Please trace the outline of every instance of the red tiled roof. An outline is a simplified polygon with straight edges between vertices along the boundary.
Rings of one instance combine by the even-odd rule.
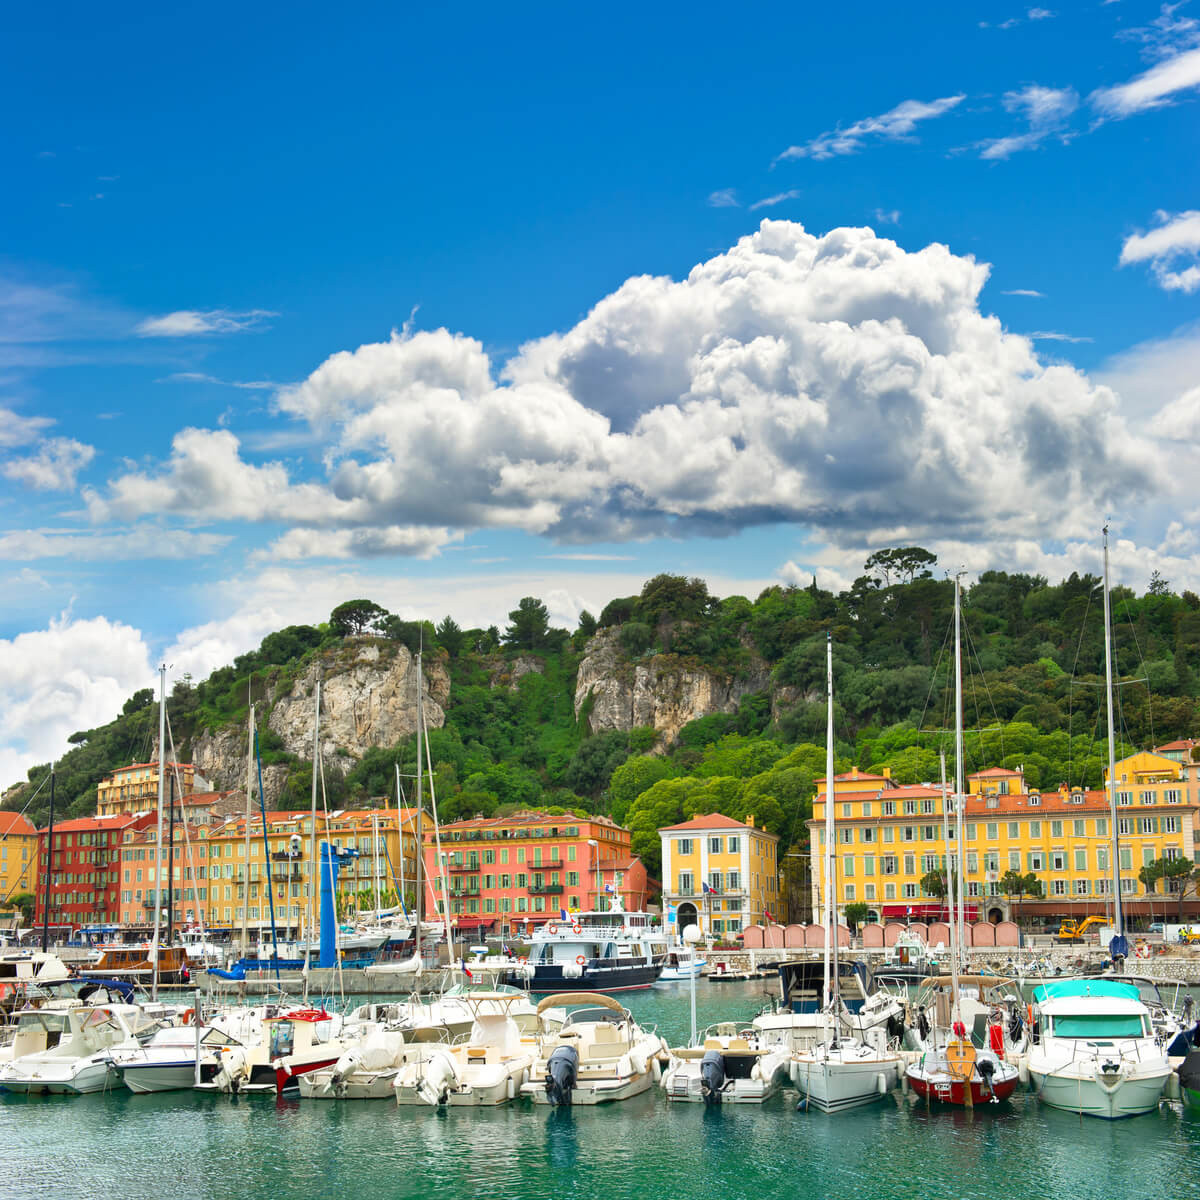
[[[894,784],[894,780],[887,776],[860,771],[836,774],[833,778],[835,782],[863,780],[885,782],[890,785]],[[825,776],[820,776],[815,782],[822,785],[825,781]]]
[[[77,818],[64,821],[56,821],[54,825],[55,833],[94,831],[123,828],[135,820],[133,816],[122,814],[102,817]]]
[[[765,831],[727,817],[718,813],[696,816],[688,821],[659,829],[659,832],[685,830],[720,829],[744,829],[763,834]]]
[[[1151,753],[1159,753],[1170,750],[1189,750],[1195,747],[1196,743],[1195,739],[1188,738],[1176,740],[1155,748]]]
[[[914,785],[900,785],[886,789],[886,799],[890,802],[897,802],[906,799],[922,799],[942,796],[941,787]],[[840,797],[847,802],[876,799],[870,792],[852,792],[838,793],[835,787],[835,798]],[[814,798],[814,803],[825,803],[825,792],[817,792]],[[839,777],[835,777],[835,782]],[[883,798],[882,793],[879,798]]]
[[[31,835],[36,833],[36,828],[23,814],[12,812],[0,812],[0,835]]]
[[[992,767],[976,772],[968,776],[969,779],[973,779],[995,777],[1019,777],[1022,773],[1016,770],[999,767]]]

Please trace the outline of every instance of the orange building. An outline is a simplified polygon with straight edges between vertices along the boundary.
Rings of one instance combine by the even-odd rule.
[[[158,808],[158,762],[134,763],[115,770],[98,784],[96,816],[131,815]],[[208,788],[202,777],[197,776],[193,764],[167,763],[168,771],[166,796],[170,797],[173,779],[176,795],[185,795],[192,793],[198,785],[202,791]]]

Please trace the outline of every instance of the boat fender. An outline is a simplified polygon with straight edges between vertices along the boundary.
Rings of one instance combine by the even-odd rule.
[[[1003,1025],[997,1022],[988,1025],[988,1038],[990,1048],[998,1055],[1004,1054],[1004,1032]]]
[[[545,1089],[548,1102],[554,1106],[569,1106],[571,1102],[571,1093],[577,1080],[579,1057],[577,1048],[563,1044],[555,1049],[547,1062],[545,1081]]]
[[[725,1074],[723,1058],[719,1050],[707,1050],[703,1056],[700,1068],[702,1096],[706,1105],[718,1104],[721,1100],[721,1092],[725,1084]]]
[[[1022,1086],[1028,1086],[1029,1082],[1029,1076],[1028,1061],[1026,1057],[1022,1056],[1019,1061],[1018,1068],[1018,1077],[1019,1081]]]
[[[506,1094],[509,1101],[514,1100],[516,1095],[516,1081],[514,1077],[510,1075],[508,1078],[507,1083]]]
[[[195,1020],[196,1014],[194,1008],[189,1008],[182,1013],[181,1022],[184,1026],[190,1026]]]
[[[663,1077],[662,1064],[659,1057],[655,1056],[651,1061],[651,1067],[652,1077],[655,1084],[661,1083]]]
[[[798,1085],[800,1074],[800,1067],[799,1063],[793,1061],[788,1064],[788,1074],[793,1085]]]
[[[647,1057],[644,1051],[636,1048],[629,1053],[629,1058],[633,1071],[637,1075],[644,1075],[648,1068],[648,1062]]]
[[[563,967],[563,978],[576,979],[581,978],[583,973],[583,967],[577,963],[566,963]]]
[[[882,1096],[887,1094],[888,1089],[886,1075],[882,1072],[877,1075],[877,1093]]]

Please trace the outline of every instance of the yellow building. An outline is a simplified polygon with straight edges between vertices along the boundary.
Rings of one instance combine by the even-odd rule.
[[[745,824],[719,814],[710,814],[658,830],[662,846],[662,869],[664,912],[670,925],[672,909],[675,913],[675,926],[680,932],[690,924],[697,923],[707,937],[738,933],[747,926],[773,919],[779,904],[778,837],[756,827],[752,815]]]
[[[966,894],[972,919],[999,919],[1011,915],[1013,899],[1000,892],[999,881],[1008,870],[1036,875],[1046,891],[1042,901],[1017,900],[1021,914],[1047,916],[1103,914],[1112,894],[1110,803],[1103,791],[1026,789],[1022,771],[994,767],[969,777],[964,813]],[[836,777],[837,903],[866,902],[875,920],[938,919],[945,903],[923,889],[921,880],[928,872],[944,869],[941,788],[928,785],[897,785],[887,777],[853,774]],[[1121,891],[1130,912],[1143,915],[1162,910],[1161,896],[1156,910],[1137,877],[1142,866],[1161,857],[1194,857],[1196,804],[1186,802],[1182,790],[1163,786],[1157,793],[1150,784],[1118,793],[1119,815]],[[813,910],[820,912],[826,794],[818,793],[809,825],[813,870]],[[949,823],[954,845],[953,805]]]
[[[11,897],[25,893],[37,894],[40,881],[38,862],[38,835],[35,826],[23,815],[13,812],[0,812],[0,912],[10,912]]]
[[[132,764],[115,770],[98,784],[96,816],[131,815],[158,808],[158,762]],[[192,764],[176,764],[168,762],[167,795],[169,799],[173,777],[176,797],[193,793],[198,783],[202,791],[208,787],[202,777],[197,776]]]
[[[248,860],[245,815],[207,827],[176,826],[172,897],[177,924],[189,924],[202,918],[208,927],[240,930],[244,919],[255,936],[270,929],[273,899],[276,926],[282,935],[299,935],[307,921],[312,853],[311,812],[268,812],[265,852],[262,816],[251,817]],[[358,857],[340,871],[338,883],[339,915],[355,910],[359,891],[374,892],[377,874],[381,894],[394,891],[401,872],[401,841],[395,809],[341,811],[317,817],[318,841],[331,841],[337,848],[358,850]],[[123,923],[137,924],[153,918],[156,829],[130,835],[122,849],[121,913]],[[416,860],[415,808],[402,811],[403,871],[410,892]],[[164,844],[159,853],[166,870],[167,848]]]

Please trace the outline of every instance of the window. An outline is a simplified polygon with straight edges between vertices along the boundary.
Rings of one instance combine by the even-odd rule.
[[[1040,795],[1036,793],[1031,793],[1028,798],[1029,800],[1029,805],[1032,807],[1040,806]]]
[[[1119,835],[1127,835],[1132,833],[1133,820],[1129,818],[1118,818],[1118,831]]]
[[[738,836],[731,836],[727,838],[727,848],[729,853],[732,854],[740,853],[739,846],[739,840]]]
[[[1181,802],[1181,793],[1179,789],[1168,789],[1164,791],[1164,801],[1168,804],[1177,804]]]
[[[842,816],[849,819],[852,815],[852,805],[849,803],[843,803],[842,808]]]
[[[1064,851],[1053,851],[1051,855],[1051,869],[1055,872],[1061,872],[1066,870],[1066,856]]]
[[[902,891],[904,898],[910,899],[917,897],[917,888],[916,884],[909,883],[902,886]]]
[[[1063,880],[1054,880],[1052,884],[1052,894],[1056,896],[1063,896],[1067,894],[1067,881]]]
[[[1131,878],[1121,878],[1121,890],[1122,894],[1132,894],[1136,892],[1138,880]]]
[[[718,836],[709,838],[708,850],[710,854],[721,854],[723,839]]]
[[[870,817],[872,814],[872,803],[869,801],[864,801],[862,805],[862,817]]]
[[[1155,796],[1153,791],[1144,790],[1139,793],[1139,801],[1141,805],[1146,806],[1155,804]]]
[[[1147,818],[1143,817],[1138,820],[1139,830],[1140,834],[1151,834],[1157,832],[1157,818]]]
[[[844,890],[844,897],[846,901],[855,901],[855,885],[851,884],[846,884]]]
[[[863,827],[860,831],[860,840],[864,843],[872,843],[876,841],[876,829],[872,827]]]
[[[1120,791],[1117,794],[1117,802],[1119,806],[1128,806],[1132,804],[1132,792]]]
[[[934,800],[931,798],[921,800],[921,812],[926,815],[933,814],[935,811]]]
[[[989,842],[995,842],[998,838],[998,823],[992,822],[988,822],[986,826],[986,837]]]
[[[884,855],[880,861],[880,873],[883,875],[896,875],[898,867],[898,861],[896,855]]]
[[[911,875],[915,873],[915,856],[912,854],[906,854],[904,857],[904,874]]]
[[[1102,871],[1108,870],[1110,866],[1109,847],[1097,847],[1096,852],[1097,868]]]
[[[1162,833],[1179,833],[1179,818],[1175,816],[1166,816],[1161,819],[1162,823]]]
[[[970,897],[980,897],[980,884],[975,881],[968,881],[967,886],[967,895]]]
[[[1073,890],[1075,895],[1084,896],[1088,894],[1089,888],[1089,881],[1085,878],[1076,878],[1074,881]]]
[[[578,848],[576,844],[571,844],[568,848],[568,861],[573,862],[577,861],[577,850]]]
[[[978,869],[978,854],[974,851],[967,852],[967,873],[977,873]]]
[[[1033,851],[1028,854],[1028,870],[1036,872],[1043,871],[1045,868],[1043,851]]]
[[[1108,837],[1107,818],[1100,818],[1095,821],[1095,832],[1097,837]]]
[[[1015,839],[1019,838],[1019,822],[1008,822],[1007,827],[1007,836],[1011,839]]]
[[[916,800],[905,800],[903,803],[903,809],[904,815],[916,815]]]
[[[986,851],[984,855],[984,868],[985,872],[999,872],[999,855],[997,851]]]
[[[1042,822],[1039,820],[1030,821],[1030,837],[1036,839],[1042,837]],[[1061,822],[1056,822],[1060,826],[1061,828]]]
[[[714,891],[719,892],[723,890],[723,876],[721,871],[710,871],[708,882],[709,887]]]
[[[849,827],[843,827],[838,830],[838,842],[845,844],[852,844],[853,838],[853,829]]]
[[[884,896],[885,900],[894,900],[896,897],[896,885],[893,883],[886,883],[884,889]]]
[[[930,854],[922,855],[922,867],[923,873],[928,873],[938,869],[939,863],[939,856]]]
[[[915,826],[904,826],[902,829],[902,840],[906,842],[911,842],[916,840],[915,831]]]
[[[939,832],[936,826],[932,825],[926,825],[921,827],[922,831],[922,840],[930,841],[934,841],[938,840]]]
[[[1132,869],[1132,854],[1130,846],[1122,846],[1120,849],[1120,865],[1122,870],[1127,871]]]
[[[851,855],[847,855],[843,857],[843,877],[854,877],[855,858]]]
[[[1145,866],[1152,864],[1155,860],[1155,849],[1151,846],[1143,846],[1142,852],[1143,864]]]
[[[740,873],[737,871],[731,871],[727,873],[727,887],[729,891],[736,891],[740,890]]]
[[[976,836],[976,826],[973,822],[966,825],[966,836],[967,840],[975,840]]]
[[[1111,883],[1111,879],[1106,877],[1094,881],[1093,893],[1100,896],[1110,895],[1112,891]]]
[[[875,872],[875,861],[874,856],[868,855],[863,857],[863,873],[867,876],[872,876]]]
[[[882,801],[882,811],[884,816],[895,816],[895,801]]]
[[[1053,820],[1051,823],[1051,836],[1055,838],[1059,838],[1063,836],[1063,820]]]
[[[883,841],[886,843],[893,843],[895,839],[895,827],[888,825],[883,830]]]
[[[678,845],[679,855],[686,856],[693,854],[693,839],[687,838],[682,838],[678,840]]]
[[[1074,862],[1076,872],[1086,871],[1087,867],[1087,853],[1086,849],[1076,849],[1074,852]]]
[[[1020,871],[1020,851],[1009,851],[1008,861],[1009,869],[1016,871]]]

